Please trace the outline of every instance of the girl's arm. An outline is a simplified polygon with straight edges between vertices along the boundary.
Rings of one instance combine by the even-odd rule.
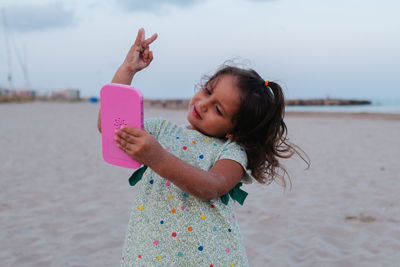
[[[243,168],[238,162],[227,159],[218,160],[209,171],[205,171],[190,164],[176,157],[172,154],[165,151],[164,155],[164,159],[161,160],[151,168],[162,177],[172,182],[182,190],[199,198],[205,200],[210,200],[221,196],[227,193],[240,182],[243,174]]]
[[[115,74],[111,82],[121,84],[130,85],[135,74],[139,71],[147,67],[152,62],[153,58],[153,54],[149,47],[152,42],[157,39],[157,34],[153,34],[149,39],[145,39],[145,33],[142,27],[138,32],[136,39],[134,43],[131,47],[124,61]],[[98,129],[101,133],[101,116],[99,110],[98,121]]]
[[[161,176],[172,182],[182,190],[199,198],[205,200],[210,200],[223,195],[230,191],[240,181],[243,174],[243,169],[241,165],[235,161],[227,159],[217,161],[209,171],[205,171],[190,164],[176,157],[162,148],[158,141],[150,134],[142,130],[127,126],[118,129],[116,140],[120,148],[127,153],[130,157],[143,164],[148,166]]]

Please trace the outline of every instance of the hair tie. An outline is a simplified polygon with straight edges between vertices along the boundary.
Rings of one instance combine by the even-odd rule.
[[[264,84],[266,87],[268,86],[269,82],[269,80],[266,80]]]

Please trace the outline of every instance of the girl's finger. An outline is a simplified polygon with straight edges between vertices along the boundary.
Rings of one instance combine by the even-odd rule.
[[[142,41],[143,39],[144,41],[144,29],[142,28],[140,28],[137,35],[136,39],[134,43],[134,46],[140,46]]]
[[[117,143],[119,146],[123,147],[125,145],[126,141],[119,137],[115,137],[114,139]]]
[[[126,135],[125,137],[125,141],[129,144],[134,144],[134,140],[135,141],[133,136],[131,135]]]
[[[129,126],[124,126],[126,125],[122,126],[120,131],[122,132],[126,132],[128,134],[132,135],[134,137],[138,137],[142,136],[142,134],[144,131],[140,129]]]
[[[118,144],[118,146],[122,151],[127,152],[128,148],[125,146]]]
[[[122,142],[123,142],[125,141],[118,136],[115,136],[114,139],[117,143],[117,144],[122,146]]]
[[[159,34],[154,33],[156,34],[154,34],[149,38],[145,40],[142,42],[142,46],[148,46],[157,39],[158,35]]]
[[[120,139],[116,140],[119,148],[126,152],[129,151],[132,144],[123,139],[119,138]]]
[[[153,52],[151,51],[149,51],[149,57],[148,64],[150,64],[152,62],[153,58]]]
[[[135,140],[134,141],[134,137],[126,132],[122,131],[118,131],[117,134],[118,139],[120,139],[122,143],[123,142],[127,143],[131,143],[133,144]],[[116,140],[117,142],[119,141],[117,140]]]
[[[149,57],[149,48],[148,47],[144,50],[143,57],[144,60],[147,64]]]
[[[124,147],[124,151],[127,152],[130,150],[130,146],[132,146],[128,143],[125,143]]]
[[[120,129],[118,130],[115,131],[115,132],[117,136],[115,137],[123,138],[123,136],[125,133]]]
[[[119,144],[123,146],[129,141],[127,140],[126,139],[126,135],[123,133],[122,133],[118,134],[118,135],[114,137],[114,140]]]
[[[145,40],[145,32],[144,28],[141,28],[142,32],[141,39],[142,46],[143,44],[143,43]]]

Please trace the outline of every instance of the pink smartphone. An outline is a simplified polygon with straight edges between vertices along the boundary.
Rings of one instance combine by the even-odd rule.
[[[101,115],[102,145],[102,151],[104,160],[108,163],[122,167],[135,169],[140,167],[140,163],[134,160],[118,147],[118,145],[114,139],[115,135],[115,130],[124,125],[127,125],[144,130],[143,119],[143,96],[140,90],[126,85],[112,83],[103,86],[100,93]]]

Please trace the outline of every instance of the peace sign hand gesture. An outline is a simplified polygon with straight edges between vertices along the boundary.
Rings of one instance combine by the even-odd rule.
[[[145,39],[145,32],[142,27],[138,32],[136,39],[134,43],[131,47],[123,63],[117,71],[112,81],[114,83],[125,84],[130,85],[132,81],[133,76],[139,71],[147,67],[152,62],[153,58],[153,54],[149,47],[151,43],[155,41],[157,37],[157,34],[153,34],[149,39]]]
[[[153,53],[150,49],[150,44],[157,38],[157,34],[153,34],[149,39],[145,39],[144,28],[140,28],[138,33],[136,37],[135,43],[131,47],[131,48],[125,58],[124,63],[131,72],[135,73],[145,68],[150,64],[153,59]]]
[[[153,54],[149,47],[152,42],[156,40],[158,34],[154,34],[149,38],[145,40],[145,32],[142,27],[138,32],[136,39],[134,43],[131,47],[124,61],[128,68],[131,72],[135,73],[145,68],[150,64],[153,59]]]

